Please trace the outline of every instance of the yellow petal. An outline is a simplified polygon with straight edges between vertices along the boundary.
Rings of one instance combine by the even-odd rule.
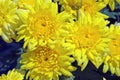
[[[60,70],[64,75],[68,76],[72,76],[72,73],[71,73],[63,68],[60,69]]]
[[[108,70],[109,69],[109,65],[108,64],[104,64],[103,68],[103,72],[106,73]]]
[[[115,69],[113,65],[114,64],[112,64],[110,63],[109,67],[110,65],[110,70],[113,75],[115,73]]]
[[[109,5],[112,11],[115,9],[115,4],[114,0],[109,0]]]

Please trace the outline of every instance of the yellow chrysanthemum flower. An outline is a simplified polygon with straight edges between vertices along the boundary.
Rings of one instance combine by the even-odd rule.
[[[97,0],[100,2],[104,2],[104,3],[109,5],[110,9],[113,11],[115,8],[115,1],[117,1],[120,5],[120,0]]]
[[[91,16],[87,14],[84,17],[81,13],[81,15],[79,19],[74,25],[71,29],[71,27],[69,27],[70,34],[69,32],[68,37],[66,37],[66,41],[71,42],[69,43],[73,43],[77,46],[76,47],[74,56],[77,61],[79,66],[81,66],[81,69],[84,70],[84,69],[88,63],[89,59],[97,68],[103,63],[103,60],[106,55],[107,47],[108,47],[107,43],[109,42],[109,38],[106,36],[108,36],[107,31],[106,25],[108,24],[108,21],[106,21],[101,17],[96,17],[98,16],[92,17]]]
[[[95,0],[57,0],[57,1],[61,2],[59,3],[63,5],[62,6],[66,11],[71,13],[75,16],[77,16],[78,13],[77,12],[76,14],[77,10],[82,9],[84,11],[89,13],[93,15],[97,12],[104,8],[106,5],[106,4],[102,2],[98,2]],[[56,0],[55,0],[55,1],[56,1]]]
[[[11,42],[13,40],[10,38],[15,38],[15,28],[16,22],[18,19],[17,15],[16,14],[17,7],[15,3],[10,0],[0,0],[0,35],[2,36],[3,40],[7,42]]]
[[[98,12],[106,6],[107,5],[102,2],[96,2],[96,0],[82,0],[82,5],[81,9],[85,12],[87,12],[92,15],[95,15],[96,12]]]
[[[51,48],[47,46],[41,47],[37,47],[35,50],[31,51],[27,51],[26,53],[22,54],[22,57],[20,63],[22,64],[21,69],[29,70],[26,77],[27,79],[29,76],[30,80],[34,79],[32,80],[59,80],[59,76],[63,75],[68,77],[72,76],[71,70],[72,71],[76,70],[77,69],[70,64],[73,62],[74,62],[74,58],[69,56],[73,53],[72,52],[70,52],[74,49],[63,45],[69,44],[70,43],[65,43],[60,45],[60,42],[55,48]]]
[[[83,0],[82,2],[82,6],[79,11],[79,14],[77,15],[79,19],[79,15],[83,14],[88,15],[86,14],[90,14],[90,16],[94,16],[99,17],[106,19],[110,17],[106,15],[101,13],[101,12],[98,11],[102,10],[105,6],[106,8],[106,4],[103,2],[98,2],[95,0]],[[81,12],[82,12],[82,13],[81,14]]]
[[[35,7],[36,8],[30,9],[31,11],[20,10],[19,9],[18,14],[23,23],[24,24],[20,26],[17,30],[18,31],[17,34],[18,34],[17,41],[21,41],[19,40],[24,39],[25,43],[24,42],[24,47],[28,46],[28,49],[33,49],[36,45],[40,45],[43,46],[47,44],[48,43],[52,44],[54,43],[56,38],[55,35],[56,34],[58,29],[59,29],[61,25],[65,25],[63,24],[68,21],[69,16],[68,14],[64,12],[60,13],[57,12],[58,10],[57,4],[52,2],[49,0],[44,1],[42,0],[37,0]]]
[[[23,80],[24,79],[24,75],[16,70],[14,69],[12,70],[11,70],[6,74],[8,75],[3,74],[0,76],[0,80]]]
[[[81,8],[82,4],[82,0],[54,0],[56,3],[58,1],[60,4],[61,6],[62,4],[61,11],[66,11],[70,13],[71,14],[76,17],[77,16],[77,12],[76,14],[77,10],[79,10]]]
[[[109,47],[110,51],[108,57],[107,55],[104,61],[103,73],[104,72],[105,74],[108,70],[111,71],[112,74],[117,74],[115,75],[120,76],[120,26],[116,26],[112,25],[111,24],[110,29],[109,31],[112,39],[109,44]]]

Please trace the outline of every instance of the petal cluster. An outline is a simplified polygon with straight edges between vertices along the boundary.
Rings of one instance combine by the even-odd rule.
[[[0,35],[3,39],[5,41],[9,43],[12,42],[12,39],[15,39],[15,35],[16,37],[15,32],[15,27],[17,23],[18,17],[16,14],[17,7],[15,3],[13,1],[9,0],[0,0]]]
[[[110,52],[109,50],[109,55],[107,55],[104,61],[103,73],[104,71],[106,74],[107,71],[111,71],[112,74],[116,74],[116,75],[120,76],[120,48],[119,50],[120,46],[120,36],[119,38],[120,34],[120,26],[116,26],[112,25],[110,27],[109,33],[110,31],[110,35],[112,39],[111,40],[109,43],[109,48]]]
[[[65,46],[59,44],[59,46],[57,43],[56,48],[51,48],[48,46],[43,46],[45,47],[40,46],[36,48],[36,49],[32,51],[28,51],[22,55],[22,58],[20,62],[22,64],[21,69],[29,70],[27,74],[26,78],[30,78],[32,80],[32,79],[35,80],[59,80],[59,76],[62,75],[69,76],[67,77],[72,76],[71,70],[72,71],[74,71],[76,68],[71,65],[72,62],[74,62],[74,58],[69,56],[72,55],[71,49],[65,50],[64,51]]]
[[[56,39],[57,31],[60,29],[61,25],[65,25],[64,24],[69,17],[69,16],[65,14],[68,14],[64,12],[62,13],[58,13],[57,10],[58,12],[57,4],[49,1],[40,1],[38,0],[37,5],[36,3],[35,7],[30,8],[30,10],[28,11],[24,10],[20,10],[19,9],[18,14],[20,18],[23,23],[22,24],[18,29],[17,27],[17,33],[18,35],[16,40],[19,41],[23,39],[24,39],[25,43],[24,44],[24,48],[27,47],[29,48],[27,49],[34,49],[36,46],[37,45],[43,46],[47,44],[53,44]],[[63,19],[62,17],[63,15]]]
[[[76,47],[74,51],[74,55],[73,55],[76,60],[77,60],[78,64],[78,65],[82,67],[81,69],[84,70],[87,65],[89,60],[98,68],[103,62],[104,59],[107,54],[106,52],[108,52],[108,43],[110,40],[110,38],[108,36],[108,28],[106,26],[109,22],[104,20],[104,18],[100,17],[92,17],[88,14],[85,14],[87,16],[85,16],[84,17],[84,13],[81,12],[82,15],[80,16],[78,21],[76,21],[73,25],[68,28],[68,32],[71,33],[71,34],[66,37],[65,36],[66,41],[72,43],[73,45],[74,43]],[[102,25],[101,23],[102,21]]]
[[[104,2],[104,3],[109,5],[110,9],[113,11],[115,8],[115,1],[119,3],[120,5],[120,0],[98,0],[98,2]]]
[[[2,74],[0,77],[0,80],[23,80],[24,79],[24,75],[15,69],[11,70],[7,73],[7,76],[6,74]]]

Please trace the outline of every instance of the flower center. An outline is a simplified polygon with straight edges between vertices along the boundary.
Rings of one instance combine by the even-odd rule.
[[[57,67],[58,59],[58,53],[55,51],[47,47],[39,47],[38,49],[34,51],[35,55],[35,61],[36,65],[37,65],[44,70],[48,69],[51,70],[52,68],[52,70]]]
[[[95,5],[92,4],[95,4],[95,1],[90,2],[92,1],[88,1],[84,0],[86,1],[83,0],[82,5],[84,6],[82,8],[86,11],[92,13],[96,11],[97,11]]]
[[[49,38],[53,37],[54,32],[55,34],[56,21],[56,17],[52,15],[49,11],[43,11],[39,12],[35,14],[34,15],[32,19],[31,17],[30,31],[32,31],[31,34],[35,37],[39,39],[42,38]]]
[[[78,33],[76,33],[74,38],[77,40],[75,41],[78,47],[83,48],[90,48],[94,46],[96,42],[100,39],[99,31],[97,29],[90,27],[82,27],[84,28],[79,28],[77,32]]]
[[[73,9],[79,9],[81,7],[82,1],[83,0],[66,0],[69,6]]]
[[[1,9],[0,14],[0,26],[2,26],[4,21],[5,21],[5,17],[6,13],[2,11],[2,7]]]

